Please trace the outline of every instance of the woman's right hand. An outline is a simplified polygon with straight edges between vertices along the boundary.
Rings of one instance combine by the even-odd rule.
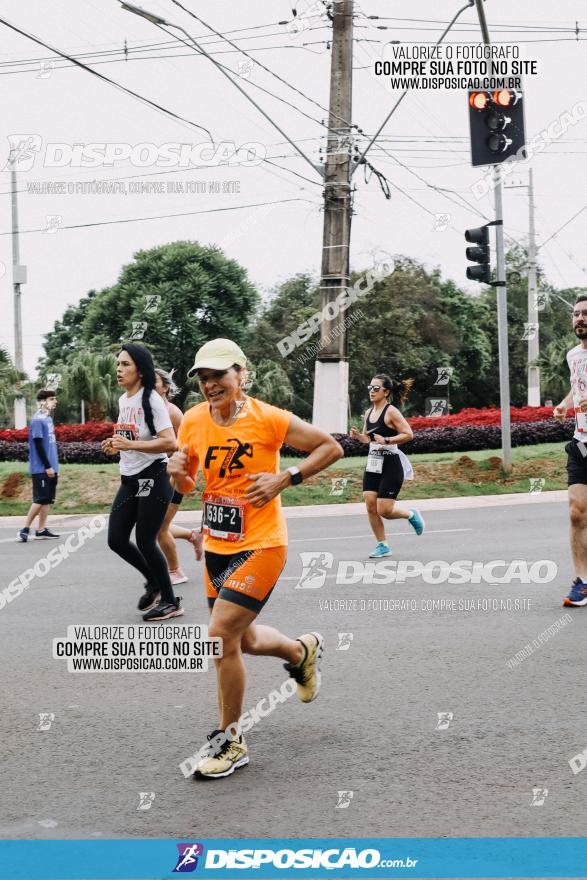
[[[181,482],[184,478],[189,476],[188,467],[188,454],[189,448],[187,444],[182,449],[175,452],[169,459],[167,465],[167,471],[169,475],[174,481],[176,483]]]
[[[107,455],[113,456],[117,454],[118,450],[115,449],[112,444],[112,438],[108,438],[100,442],[101,446],[103,452]]]

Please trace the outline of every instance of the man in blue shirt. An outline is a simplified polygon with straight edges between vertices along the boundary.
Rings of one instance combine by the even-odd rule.
[[[34,536],[41,539],[56,538],[60,536],[53,533],[46,527],[49,506],[54,503],[58,478],[58,453],[53,421],[51,415],[57,403],[56,391],[42,388],[36,396],[40,407],[32,418],[29,428],[29,473],[32,478],[33,502],[27,515],[25,526],[18,533],[19,540],[24,543],[28,540],[32,523],[38,514],[38,527]]]

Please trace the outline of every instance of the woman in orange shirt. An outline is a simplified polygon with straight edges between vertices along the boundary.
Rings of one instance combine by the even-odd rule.
[[[286,661],[285,668],[296,681],[299,699],[308,703],[318,696],[323,638],[319,633],[309,633],[293,640],[272,627],[256,624],[256,619],[275,586],[286,561],[287,530],[279,496],[283,489],[319,472],[344,455],[341,448],[330,435],[306,423],[293,414],[246,395],[246,356],[233,341],[216,338],[199,349],[190,375],[197,374],[204,402],[185,412],[178,435],[179,451],[171,459],[167,467],[173,484],[179,492],[192,491],[197,471],[200,466],[205,481],[202,528],[205,538],[195,546],[200,559],[204,542],[206,591],[211,612],[209,636],[223,638],[223,657],[215,660],[220,712],[220,726],[207,738],[217,745],[214,753],[200,761],[195,772],[196,777],[217,778],[228,776],[249,761],[247,746],[239,728],[245,685],[244,653],[278,657]],[[298,468],[279,469],[279,450],[284,443],[309,453]]]

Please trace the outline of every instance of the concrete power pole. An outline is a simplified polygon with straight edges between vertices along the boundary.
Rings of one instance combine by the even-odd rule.
[[[540,372],[538,364],[539,352],[539,316],[537,304],[537,279],[534,190],[533,181],[533,171],[529,169],[528,193],[529,197],[529,236],[528,259],[528,364],[528,406],[539,407],[541,398],[540,385]]]
[[[320,331],[321,348],[316,360],[313,411],[313,424],[327,431],[346,433],[348,425],[347,418],[348,384],[347,334],[344,320],[346,312],[341,312],[336,304],[337,297],[348,288],[351,215],[351,185],[350,180],[351,146],[353,18],[353,0],[334,0],[332,7],[333,35],[331,65],[329,117],[324,182],[324,218],[320,292],[322,317]]]
[[[20,372],[24,372],[21,307],[21,284],[26,283],[26,267],[20,264],[19,250],[16,163],[13,153],[10,157],[11,191],[12,236],[13,290],[14,314],[14,339],[15,357],[14,361],[16,369]],[[16,396],[14,402],[14,423],[16,429],[25,428],[27,423],[26,400],[19,394],[20,388],[20,381],[16,386]]]

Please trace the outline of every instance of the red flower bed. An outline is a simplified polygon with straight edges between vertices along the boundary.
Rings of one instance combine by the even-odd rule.
[[[412,417],[407,419],[413,430],[420,430],[426,428],[476,426],[486,425],[491,426],[500,426],[500,410],[496,408],[467,408],[454,415],[435,417]],[[552,419],[552,407],[510,407],[511,423],[527,423]]]
[[[113,432],[113,424],[105,422],[88,422],[84,424],[67,424],[57,425],[55,428],[56,439],[60,442],[82,442],[86,441],[97,442],[112,436]],[[27,441],[28,437],[28,428],[17,430],[6,430],[0,431],[0,440],[13,441]]]
[[[454,415],[435,417],[425,417],[419,416],[408,418],[408,422],[415,431],[430,428],[476,426],[500,426],[500,410],[496,408],[467,408]],[[62,443],[73,442],[97,442],[113,435],[113,424],[106,422],[88,422],[84,424],[57,425],[55,429],[57,440]],[[510,408],[512,423],[528,423],[552,419],[552,407],[528,407]],[[0,440],[22,442],[28,440],[28,428],[20,430],[0,430]]]

